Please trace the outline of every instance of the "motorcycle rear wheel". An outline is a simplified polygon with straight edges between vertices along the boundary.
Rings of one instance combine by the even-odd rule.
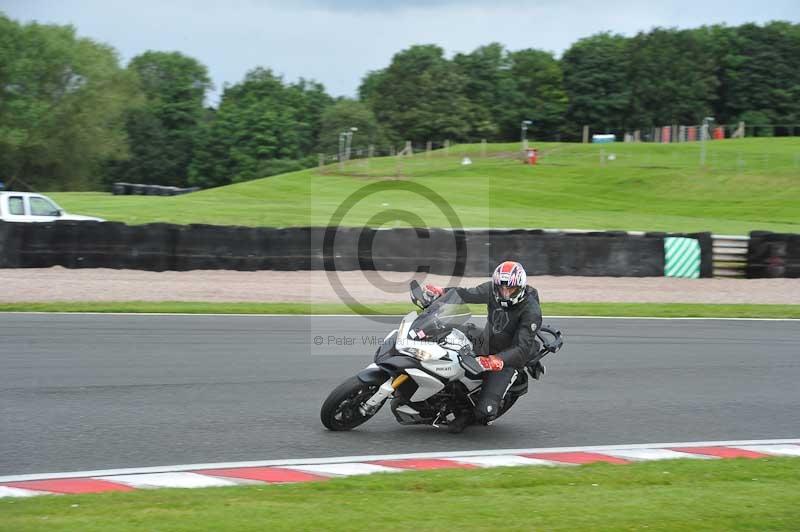
[[[331,392],[323,404],[320,413],[321,422],[328,429],[332,431],[343,431],[350,430],[362,424],[371,418],[380,408],[367,415],[362,414],[359,407],[368,399],[378,391],[379,385],[373,384],[366,384],[354,376],[345,381]]]

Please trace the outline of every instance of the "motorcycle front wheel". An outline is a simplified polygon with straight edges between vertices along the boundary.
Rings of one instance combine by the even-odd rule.
[[[380,407],[370,414],[364,415],[360,409],[364,402],[378,391],[379,385],[375,384],[366,384],[354,376],[344,382],[332,391],[322,405],[320,415],[322,424],[331,431],[343,431],[350,430],[364,423],[374,415]]]

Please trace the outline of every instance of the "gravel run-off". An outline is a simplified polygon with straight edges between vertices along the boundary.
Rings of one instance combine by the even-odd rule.
[[[69,269],[55,267],[44,269],[0,269],[0,303],[72,301],[101,302],[146,301],[245,302],[288,302],[333,303],[358,301],[363,303],[408,302],[408,283],[412,278],[444,286],[471,286],[484,282],[487,278],[451,278],[447,276],[390,272],[259,271],[247,272],[217,270],[152,272],[133,270],[92,269]],[[800,279],[680,279],[660,277],[633,278],[548,276],[535,276],[528,279],[529,283],[538,289],[543,302],[620,302],[750,304],[800,304]]]

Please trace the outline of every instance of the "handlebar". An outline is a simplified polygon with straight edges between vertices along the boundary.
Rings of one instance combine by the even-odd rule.
[[[460,357],[459,356],[460,365],[467,371],[475,375],[480,375],[485,371],[476,358],[476,356],[470,349],[466,348],[459,353]]]

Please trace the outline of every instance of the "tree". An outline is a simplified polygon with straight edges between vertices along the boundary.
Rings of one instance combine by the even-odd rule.
[[[194,59],[177,52],[163,52],[149,51],[132,59],[127,69],[136,75],[146,99],[143,105],[128,112],[126,119],[126,128],[130,141],[131,157],[126,161],[112,165],[109,169],[108,181],[125,181],[180,186],[187,185],[188,171],[199,126],[205,113],[203,106],[206,92],[212,87],[206,67]]]
[[[23,25],[0,15],[0,171],[7,185],[17,188],[52,189],[86,189],[98,186],[100,166],[104,160],[124,158],[127,154],[126,137],[122,124],[124,111],[138,100],[138,92],[133,77],[120,68],[116,52],[109,47],[77,36],[74,27],[33,24]]]
[[[563,76],[560,65],[551,53],[539,50],[527,49],[511,53],[511,74],[515,84],[515,99],[512,103],[513,108],[509,112],[505,122],[501,124],[501,130],[506,138],[513,138],[519,134],[521,120],[532,120],[531,134],[540,138],[552,139],[557,138],[563,123],[568,103],[567,95],[563,87]]]
[[[377,90],[383,81],[386,75],[386,69],[382,69],[380,70],[370,71],[363,77],[358,90],[359,101],[363,102],[373,109],[377,108],[380,102],[378,101]]]
[[[296,119],[294,126],[296,128],[299,141],[299,158],[320,152],[319,141],[322,129],[322,118],[325,112],[333,103],[331,96],[326,93],[323,85],[318,82],[302,79],[288,86],[288,105],[294,109],[294,115]]]
[[[628,81],[631,88],[631,102],[626,122],[630,125],[643,127],[676,124],[699,124],[705,116],[710,115],[715,102],[718,82],[716,77],[712,52],[704,41],[694,31],[657,28],[646,34],[640,33],[629,42],[629,64]]]
[[[465,140],[471,137],[472,128],[470,113],[473,107],[464,94],[465,79],[444,56],[442,48],[434,45],[417,45],[394,55],[390,65],[383,71],[367,76],[360,91],[367,99],[380,123],[385,124],[390,135],[396,140],[411,140],[419,143],[434,139],[446,139]]]
[[[800,120],[800,31],[800,25],[781,22],[773,22],[761,27],[755,24],[746,24],[735,28],[715,27],[704,29],[715,38],[719,79],[718,100],[715,110],[718,121],[730,123],[749,119],[771,124],[780,123],[793,123]]]
[[[204,127],[199,136],[199,140],[189,172],[190,184],[206,187],[245,181],[308,166],[314,162],[309,156],[314,153],[322,114],[331,101],[320,84],[303,81],[288,86],[268,69],[256,68],[246,74],[244,81],[225,90],[218,110],[213,120]]]
[[[532,134],[553,137],[561,126],[567,102],[559,63],[550,53],[536,50],[525,50],[508,53],[499,43],[493,43],[466,54],[457,54],[451,62],[445,59],[441,48],[433,45],[415,46],[396,54],[386,69],[372,72],[365,77],[359,92],[363,101],[370,105],[381,123],[386,125],[396,140],[409,139],[418,142],[443,139],[473,141],[485,138],[512,140],[519,138],[520,125],[523,120],[534,120]]]
[[[501,124],[505,125],[516,120],[518,114],[512,105],[520,100],[515,81],[512,76],[512,61],[509,54],[500,43],[492,43],[481,47],[468,54],[456,54],[453,61],[459,71],[466,79],[464,90],[466,96],[483,115],[481,119],[485,121],[482,127],[477,128],[484,136],[509,140],[509,137],[500,135]]]
[[[570,124],[570,130],[575,134],[582,125],[590,125],[597,129],[616,129],[625,127],[630,100],[630,86],[628,78],[628,39],[620,35],[602,33],[577,41],[564,54],[561,61],[564,79],[564,87],[569,99],[569,106],[567,112],[567,120]]]
[[[355,150],[366,150],[371,144],[379,147],[387,142],[374,114],[366,104],[358,101],[342,98],[326,109],[321,118],[320,137],[318,144],[318,151],[327,154],[339,153],[339,137],[342,132],[350,131],[354,127],[358,129],[351,138],[351,147]]]

